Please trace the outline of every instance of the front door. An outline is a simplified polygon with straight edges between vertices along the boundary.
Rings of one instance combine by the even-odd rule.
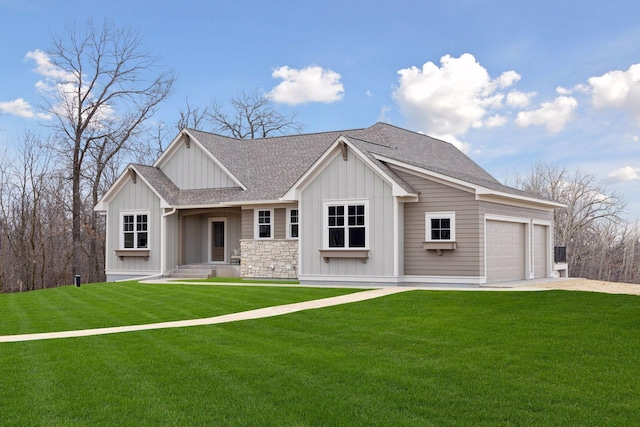
[[[210,222],[210,260],[213,262],[225,262],[225,221],[222,219],[215,219]]]

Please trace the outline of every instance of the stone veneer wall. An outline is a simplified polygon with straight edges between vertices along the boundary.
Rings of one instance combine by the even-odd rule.
[[[241,277],[246,278],[297,279],[298,254],[298,240],[282,240],[278,239],[270,240],[252,240],[244,239],[240,240],[241,254]]]

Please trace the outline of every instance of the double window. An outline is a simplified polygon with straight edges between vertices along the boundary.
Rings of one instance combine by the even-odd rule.
[[[441,241],[455,241],[455,212],[427,212],[425,215],[426,230],[425,241],[432,241],[436,242]]]
[[[361,202],[349,202],[345,203],[325,202],[326,228],[325,248],[367,248],[367,222],[368,208],[366,200]]]
[[[148,249],[148,237],[149,217],[148,213],[123,213],[121,217],[121,226],[122,234],[121,247],[124,249]]]

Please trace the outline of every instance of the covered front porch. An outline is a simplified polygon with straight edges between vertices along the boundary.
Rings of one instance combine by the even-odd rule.
[[[177,216],[177,240],[167,244],[176,248],[176,262],[175,267],[171,274],[181,274],[180,278],[194,275],[204,277],[213,274],[224,277],[239,277],[240,251],[240,241],[242,229],[242,213],[240,207],[224,207],[226,208],[196,209],[189,209],[179,210]]]

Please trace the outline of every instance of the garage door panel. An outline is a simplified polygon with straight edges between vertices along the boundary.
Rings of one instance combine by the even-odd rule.
[[[525,226],[521,223],[517,223],[501,221],[486,221],[487,248],[486,260],[487,264],[487,282],[498,282],[514,280],[521,280],[525,278]]]

